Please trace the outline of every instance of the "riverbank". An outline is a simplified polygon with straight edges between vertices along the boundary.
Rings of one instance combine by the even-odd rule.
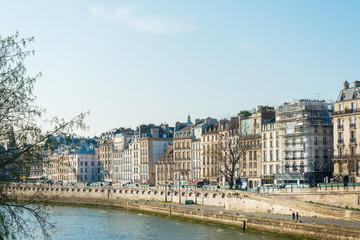
[[[220,207],[201,205],[186,205],[138,200],[112,199],[85,198],[69,197],[59,197],[55,199],[57,204],[63,204],[95,206],[102,206],[113,207],[136,211],[151,213],[166,216],[194,220],[202,222],[214,223],[228,226],[232,226],[246,230],[249,229],[274,233],[278,234],[310,239],[343,239],[351,240],[360,239],[360,231],[359,222],[342,220],[319,219],[304,218],[300,217],[299,221],[294,221],[288,216],[267,214],[255,213],[249,213],[236,211],[226,210]]]

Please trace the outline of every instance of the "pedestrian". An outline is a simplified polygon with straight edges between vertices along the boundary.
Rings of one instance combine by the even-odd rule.
[[[293,211],[292,215],[292,219],[295,220],[295,213]]]
[[[296,214],[296,219],[298,222],[299,215],[297,211]]]

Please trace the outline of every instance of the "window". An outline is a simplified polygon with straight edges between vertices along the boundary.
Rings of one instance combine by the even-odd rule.
[[[266,160],[267,155],[266,157],[266,151],[263,151],[263,156],[265,162]]]
[[[316,137],[314,137],[314,145],[318,145],[318,138]]]
[[[280,160],[279,159],[279,150],[276,150],[276,161]]]
[[[262,168],[264,168],[263,171],[264,171],[264,175],[268,174],[267,173],[267,166],[266,165]]]
[[[273,161],[273,150],[270,150],[270,161]]]
[[[343,104],[340,104],[339,107],[339,111],[344,111],[344,107]]]
[[[273,141],[270,141],[270,146],[272,149],[273,145]]]
[[[274,166],[270,165],[270,174],[273,174],[273,167]]]
[[[325,137],[323,137],[323,145],[325,146],[327,143],[327,138]]]
[[[356,102],[352,102],[351,104],[351,108],[354,112],[356,109]]]

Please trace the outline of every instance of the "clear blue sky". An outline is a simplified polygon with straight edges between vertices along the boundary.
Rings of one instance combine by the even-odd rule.
[[[90,110],[90,116],[86,119],[91,131],[83,134],[92,136],[114,127],[134,127],[143,123],[168,123],[173,126],[176,121],[185,121],[189,111],[193,119],[211,116],[216,118],[236,115],[240,110],[255,108],[259,105],[276,106],[286,101],[304,98],[336,99],[344,81],[360,80],[360,1],[240,1],[180,0],[176,1],[162,0],[143,1],[47,0],[0,0],[0,29],[3,36],[11,34],[18,30],[22,36],[35,36],[36,42],[30,47],[36,50],[36,54],[27,60],[30,73],[42,72],[42,76],[35,85],[37,104],[47,109],[49,116],[58,115],[68,119],[80,112]]]

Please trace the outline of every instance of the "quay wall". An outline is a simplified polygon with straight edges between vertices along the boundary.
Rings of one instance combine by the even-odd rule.
[[[262,194],[277,196],[284,196],[296,199],[302,201],[307,202],[311,202],[324,204],[332,206],[337,206],[345,208],[351,208],[360,209],[360,186],[343,186],[341,187],[332,187],[310,188],[305,188],[283,189],[266,189],[261,191]]]
[[[102,198],[92,196],[92,197],[81,195],[75,195],[75,197],[60,195],[56,198],[56,202],[60,203],[86,205],[107,206],[124,208],[125,209],[146,212],[163,215],[170,217],[175,217],[200,221],[220,224],[237,227],[245,231],[250,229],[269,232],[284,235],[295,236],[310,239],[348,240],[352,240],[359,239],[360,233],[360,229],[335,226],[316,223],[303,223],[295,221],[249,215],[245,213],[241,213],[221,211],[214,211],[197,208],[196,206],[190,207],[178,204],[174,204],[155,202],[140,200],[136,200],[106,198],[106,192]]]
[[[210,191],[203,191],[198,189],[182,191],[183,190],[170,190],[158,188],[124,188],[102,187],[58,186],[28,185],[19,185],[7,188],[10,193],[27,196],[38,194],[45,196],[54,196],[77,199],[86,199],[88,198],[101,200],[105,199],[114,200],[136,200],[159,201],[177,203],[182,203],[187,200],[191,200],[200,205],[221,206],[225,209],[244,212],[253,212],[289,215],[293,212],[298,212],[300,216],[309,217],[318,217],[339,219],[354,220],[360,221],[360,212],[344,209],[307,203],[302,201],[282,196],[258,194],[252,193],[226,190]]]

